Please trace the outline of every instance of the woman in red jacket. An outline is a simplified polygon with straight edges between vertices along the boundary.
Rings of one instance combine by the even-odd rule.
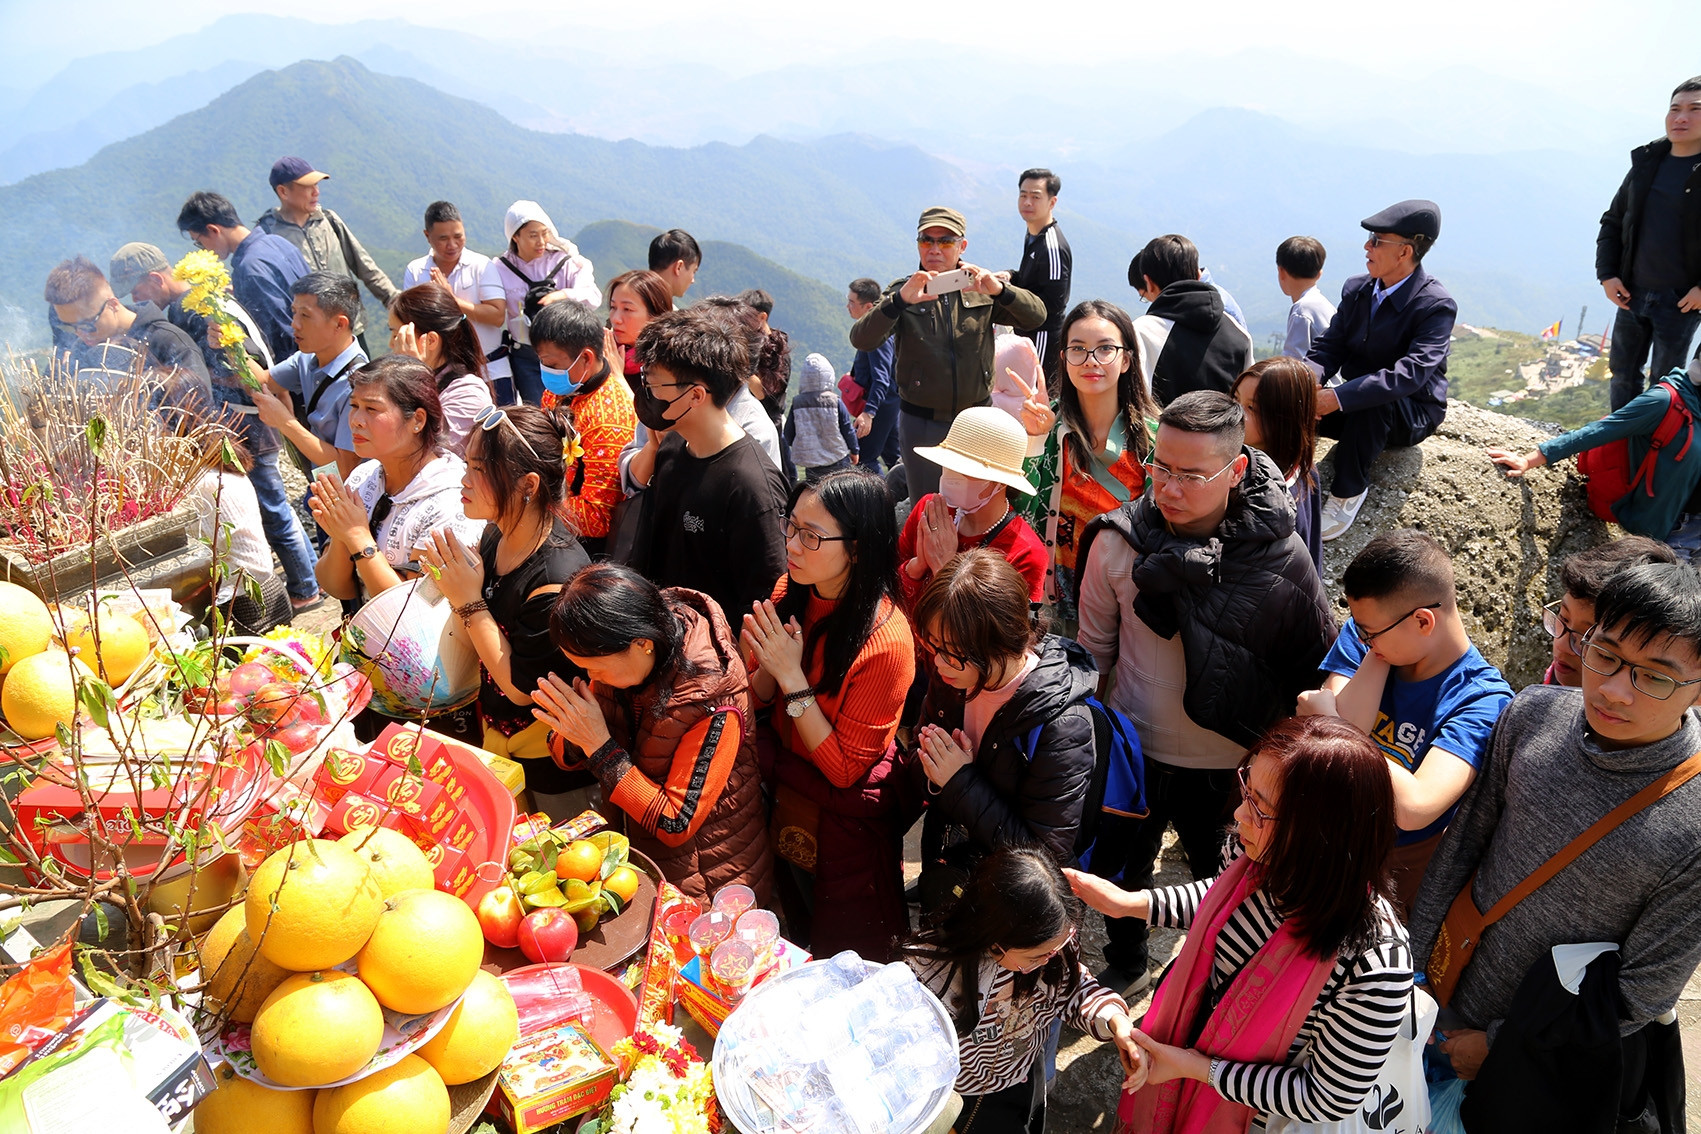
[[[663,590],[627,567],[599,562],[580,570],[568,581],[550,615],[551,637],[571,661],[590,676],[569,683],[550,673],[534,693],[534,714],[552,729],[551,752],[563,766],[587,765],[602,785],[605,802],[621,813],[633,847],[654,860],[667,880],[700,900],[732,882],[751,886],[761,904],[770,898],[773,876],[753,738],[749,730],[749,682],[733,634],[718,606],[706,594],[682,588]]]
[[[908,622],[895,600],[896,532],[894,501],[881,477],[849,469],[793,489],[786,528],[787,574],[778,581],[771,601],[758,602],[743,620],[742,644],[751,661],[753,698],[759,707],[770,705],[779,743],[767,776],[776,793],[773,832],[781,897],[792,933],[819,957],[853,948],[865,958],[885,962],[908,927],[901,880],[903,830],[894,797],[895,732],[915,667],[914,643]]]

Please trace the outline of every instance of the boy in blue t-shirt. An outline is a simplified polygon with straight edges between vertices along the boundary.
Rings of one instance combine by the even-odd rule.
[[[1390,760],[1399,837],[1389,863],[1396,899],[1403,917],[1459,800],[1476,776],[1496,721],[1513,695],[1508,683],[1471,643],[1457,611],[1453,569],[1445,549],[1429,535],[1408,528],[1374,538],[1352,561],[1341,581],[1352,614],[1321,666],[1328,675],[1320,690],[1300,694],[1299,713],[1337,715],[1367,731]]]

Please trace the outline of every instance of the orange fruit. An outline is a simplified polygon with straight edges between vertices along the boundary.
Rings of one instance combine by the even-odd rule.
[[[599,878],[604,855],[603,850],[588,840],[576,840],[560,852],[555,863],[555,873],[559,879],[573,879],[588,883]]]
[[[357,958],[359,975],[384,1007],[410,1015],[433,1012],[451,1003],[467,989],[478,972],[483,955],[484,937],[477,917],[461,898],[436,890],[416,889],[401,892],[387,900],[376,925]]]
[[[228,1063],[223,1063],[214,1073],[216,1089],[195,1107],[194,1121],[197,1134],[313,1134],[312,1110],[316,1092],[311,1090],[290,1091],[270,1089],[239,1076]]]
[[[251,1033],[251,1052],[261,1072],[273,1082],[286,1087],[320,1086],[343,1079],[364,1067],[378,1051],[384,1030],[382,1008],[367,987],[355,976],[339,970],[296,974],[286,979],[269,995],[256,1014]]]
[[[354,957],[365,943],[383,910],[384,899],[366,861],[346,847],[327,840],[306,840],[281,849],[266,859],[253,875],[244,903],[247,930],[263,957],[292,972],[306,972],[331,968]]]
[[[639,889],[640,879],[637,871],[629,865],[622,865],[613,871],[603,884],[603,888],[619,896],[623,905],[630,903]]]
[[[246,930],[244,909],[239,905],[227,911],[218,921],[200,946],[202,974],[208,983],[203,995],[206,1006],[216,1012],[228,1009],[232,1020],[251,1024],[265,1000],[291,973],[260,956]]]
[[[499,1066],[519,1035],[516,1004],[503,981],[481,969],[443,1027],[417,1053],[437,1070],[447,1085],[453,1086],[481,1078]]]
[[[384,827],[358,827],[338,840],[339,844],[353,851],[365,861],[383,897],[388,898],[408,889],[432,889],[435,885],[433,869],[424,852],[410,839],[399,831]]]
[[[451,1109],[447,1088],[438,1073],[424,1059],[410,1053],[393,1065],[356,1082],[317,1093],[313,1107],[313,1128],[316,1134],[437,1134],[449,1129]]]

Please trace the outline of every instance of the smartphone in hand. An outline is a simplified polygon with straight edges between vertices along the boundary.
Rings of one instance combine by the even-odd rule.
[[[935,296],[957,292],[973,286],[975,279],[974,274],[966,269],[957,269],[939,274],[929,281],[922,290],[925,295]]]

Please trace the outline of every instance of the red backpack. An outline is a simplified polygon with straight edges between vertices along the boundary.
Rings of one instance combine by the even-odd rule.
[[[1680,461],[1686,457],[1694,438],[1694,419],[1683,397],[1672,382],[1662,380],[1655,388],[1664,388],[1669,398],[1668,408],[1651,436],[1648,450],[1639,466],[1631,470],[1627,439],[1620,439],[1577,454],[1578,469],[1586,478],[1587,497],[1593,513],[1604,522],[1618,522],[1612,507],[1639,489],[1652,499],[1656,493],[1654,481],[1657,459],[1661,451],[1681,433],[1683,437],[1681,448],[1674,459]]]

